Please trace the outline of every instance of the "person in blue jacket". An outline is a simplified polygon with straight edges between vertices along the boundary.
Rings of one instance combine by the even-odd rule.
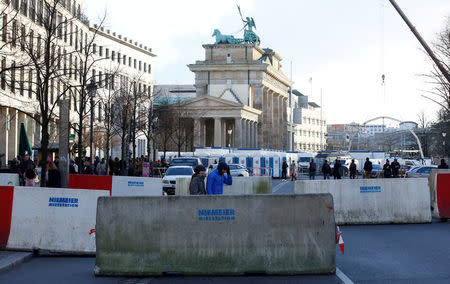
[[[219,162],[219,163],[216,169],[209,174],[207,178],[207,191],[208,195],[222,195],[223,193],[223,184],[232,185],[232,175],[231,177],[229,166],[224,162]]]

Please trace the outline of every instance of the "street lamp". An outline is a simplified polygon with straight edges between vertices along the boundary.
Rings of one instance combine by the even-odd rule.
[[[90,106],[91,108],[90,113],[91,111],[90,120],[90,151],[91,165],[93,165],[94,159],[93,135],[94,111],[94,98],[96,94],[97,90],[97,86],[93,78],[90,82],[87,86],[87,91],[90,98]]]
[[[446,134],[446,132],[442,132],[443,140],[443,147],[444,151],[443,151],[444,153],[443,158],[445,158],[446,152],[446,140],[445,140],[447,132]]]

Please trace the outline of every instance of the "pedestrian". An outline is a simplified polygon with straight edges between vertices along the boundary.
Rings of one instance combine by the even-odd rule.
[[[373,168],[372,167],[372,163],[367,156],[363,169],[364,171],[364,178],[366,179],[370,179],[371,177],[371,173]]]
[[[350,179],[355,179],[357,175],[357,168],[354,160],[353,158],[349,167],[350,177]]]
[[[440,164],[438,167],[438,169],[449,169],[449,167],[447,163],[446,165],[445,159],[441,159]]]
[[[330,175],[332,174],[331,168],[327,161],[328,160],[324,160],[324,162],[322,166],[322,171],[324,178],[324,180],[330,179]]]
[[[49,167],[48,175],[48,179],[47,186],[49,187],[56,188],[60,188],[61,186],[61,177],[59,169],[56,166],[54,162],[50,162]]]
[[[282,179],[286,179],[287,177],[287,173],[288,165],[285,160],[283,160],[282,169]]]
[[[118,157],[115,157],[113,167],[113,173],[115,176],[119,176],[120,174],[120,165],[121,165],[120,161]]]
[[[392,175],[391,166],[389,161],[387,158],[386,162],[383,167],[383,174],[384,178],[390,178]]]
[[[60,162],[59,156],[55,156],[54,162],[55,166],[59,169],[59,160]]]
[[[29,186],[34,187],[35,185],[36,173],[35,169],[30,166],[25,170],[24,176],[25,180],[25,186]]]
[[[315,164],[314,159],[311,159],[311,161],[309,167],[309,179],[311,180],[315,180],[316,172],[316,162]]]
[[[98,156],[96,156],[94,160],[93,171],[94,174],[96,175],[100,174],[97,172],[97,167],[100,162],[100,160]]]
[[[341,176],[341,164],[339,160],[337,159],[336,158],[333,170],[333,173],[334,179],[339,179],[343,178]]]
[[[78,166],[74,163],[76,162],[72,159],[71,158],[69,165],[69,174],[77,174],[78,172],[77,168]]]
[[[216,169],[209,174],[207,180],[207,193],[210,195],[222,195],[223,193],[223,184],[232,185],[232,175],[231,177],[229,166],[224,162],[219,162],[219,163]]]
[[[206,168],[202,165],[198,165],[194,170],[194,174],[192,176],[189,188],[189,191],[191,195],[206,195],[207,193],[205,187]]]
[[[394,178],[398,178],[399,174],[400,168],[401,167],[397,160],[398,159],[393,159],[395,160],[391,163],[391,167],[392,177]]]
[[[291,181],[293,181],[295,179],[296,181],[296,166],[295,161],[292,161],[292,162],[290,166]]]
[[[82,173],[82,174],[87,175],[92,175],[93,173],[91,165],[89,160],[87,159],[86,159],[83,164]]]
[[[36,167],[34,163],[30,158],[29,153],[26,151],[23,157],[23,159],[20,163],[19,167],[21,179],[21,184],[27,186],[27,181],[30,179],[26,177],[26,175],[31,176],[31,172],[35,173],[35,167]],[[28,171],[28,175],[26,170],[31,170],[29,171]],[[32,184],[31,183],[29,180],[28,183]],[[30,186],[34,186],[34,184]],[[33,179],[34,181],[34,176]]]
[[[102,158],[100,162],[98,163],[97,167],[96,171],[97,169],[97,174],[100,175],[106,175],[106,165],[105,158]]]

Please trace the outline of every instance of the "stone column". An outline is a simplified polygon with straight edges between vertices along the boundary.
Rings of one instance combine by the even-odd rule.
[[[257,148],[261,148],[261,144],[260,137],[258,129],[260,128],[260,123],[256,122],[255,123],[256,130],[255,133],[255,147]]]
[[[264,87],[263,100],[263,106],[261,118],[261,122],[260,129],[259,133],[261,138],[261,143],[263,148],[267,148],[267,138],[268,128],[267,130],[268,124],[268,102],[267,97],[268,99],[268,93],[267,95],[268,89]]]
[[[247,148],[251,148],[251,130],[252,132],[250,121],[248,120],[246,120],[247,134]]]
[[[3,167],[7,167],[8,161],[8,136],[7,123],[7,119],[8,109],[6,108],[0,107],[0,168]]]
[[[222,142],[222,132],[221,125],[222,127],[221,118],[214,118],[214,147],[222,147],[221,140]]]
[[[253,107],[256,109],[261,110],[263,109],[263,85],[261,84],[256,84],[252,86],[253,88],[254,103]]]
[[[200,122],[200,147],[205,147],[206,145],[206,121],[205,119],[201,119]]]
[[[202,139],[201,130],[201,122],[199,118],[194,118],[194,147],[201,147],[201,137]]]
[[[17,128],[18,120],[18,112],[17,110],[9,109],[9,114],[8,119],[9,117],[9,122],[8,141],[8,159],[12,159],[17,156],[17,145],[18,141],[17,132],[18,126]]]
[[[276,144],[275,139],[276,141],[275,127],[276,127],[274,123],[275,123],[274,116],[274,98],[273,100],[274,95],[273,91],[270,90],[268,93],[269,121],[269,138],[268,142],[269,148],[274,149]]]
[[[238,118],[235,118],[234,137],[234,147],[238,148],[242,148],[242,139],[243,135],[242,124],[242,120],[240,117],[236,117]]]

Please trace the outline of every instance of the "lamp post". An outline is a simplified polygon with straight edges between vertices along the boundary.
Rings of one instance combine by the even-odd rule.
[[[446,140],[445,140],[447,132],[446,134],[446,132],[442,132],[443,140],[443,158],[445,158],[446,152]]]
[[[90,100],[90,106],[91,108],[90,113],[91,111],[90,118],[90,154],[91,166],[93,165],[94,159],[93,131],[94,115],[94,98],[96,94],[97,88],[97,86],[93,78],[87,86],[88,96],[89,94]]]

